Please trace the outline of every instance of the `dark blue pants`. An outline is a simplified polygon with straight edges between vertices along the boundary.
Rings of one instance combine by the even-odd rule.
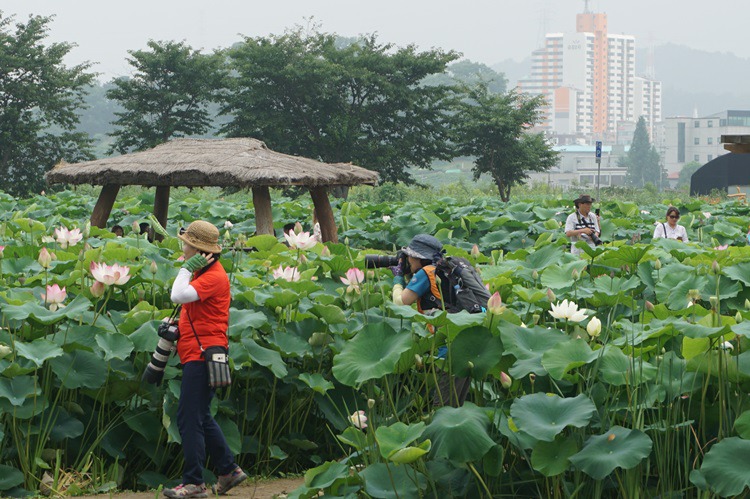
[[[205,363],[201,361],[184,363],[181,388],[177,414],[177,422],[182,441],[182,446],[184,458],[183,484],[203,484],[203,467],[206,461],[207,452],[218,475],[228,474],[235,469],[236,465],[232,454],[220,428],[210,413],[210,403],[215,391],[208,386],[208,373]]]

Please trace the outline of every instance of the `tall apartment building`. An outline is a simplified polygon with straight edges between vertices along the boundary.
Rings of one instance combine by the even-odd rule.
[[[628,35],[607,34],[607,14],[587,12],[576,15],[576,33],[554,33],[546,35],[544,47],[532,53],[531,77],[520,80],[518,84],[520,91],[534,95],[544,95],[548,104],[542,110],[543,118],[540,129],[552,135],[583,138],[588,141],[601,139],[614,144],[618,131],[632,133],[633,123],[643,114],[651,125],[661,121],[661,82],[635,77],[635,37]]]
[[[721,142],[721,135],[745,135],[750,134],[750,110],[729,110],[703,117],[670,117],[665,119],[663,123],[663,132],[656,133],[663,136],[663,148],[661,152],[665,169],[669,172],[679,172],[686,163],[693,162],[704,164],[721,155],[728,153],[724,148]]]

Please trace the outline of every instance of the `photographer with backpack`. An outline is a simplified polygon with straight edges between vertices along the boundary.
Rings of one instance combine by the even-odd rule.
[[[445,258],[442,243],[432,235],[418,233],[402,251],[407,261],[390,268],[394,275],[393,299],[396,304],[411,305],[416,303],[419,312],[427,314],[445,309],[449,314],[465,310],[471,313],[481,312],[486,305],[489,295],[476,271],[467,260],[460,258]],[[438,380],[434,402],[435,406],[450,405],[456,407],[462,405],[466,398],[470,387],[470,379],[454,377],[442,371]],[[438,349],[438,358],[445,359],[447,354],[447,347],[443,346]],[[411,274],[409,283],[405,284],[404,273]]]

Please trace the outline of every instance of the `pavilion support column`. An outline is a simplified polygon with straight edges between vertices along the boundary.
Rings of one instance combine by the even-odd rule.
[[[253,199],[253,203],[255,212],[256,226],[256,234],[259,235],[264,234],[275,235],[273,224],[273,219],[271,207],[271,200],[268,186],[252,187]]]
[[[90,225],[101,228],[106,228],[108,220],[118,193],[121,186],[114,184],[107,184],[103,186],[96,204],[92,212],[90,219]]]
[[[155,217],[165,229],[167,226],[169,202],[170,186],[166,185],[167,186],[157,186],[155,195],[154,208],[153,212]],[[155,232],[154,236],[155,240],[162,241],[164,237]]]
[[[329,201],[327,188],[323,186],[309,188],[315,209],[315,213],[320,226],[323,242],[331,242],[338,243],[338,235],[333,212]]]

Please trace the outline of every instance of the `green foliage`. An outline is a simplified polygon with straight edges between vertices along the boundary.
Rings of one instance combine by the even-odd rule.
[[[534,134],[526,131],[539,121],[539,109],[543,102],[543,97],[539,96],[531,98],[525,97],[514,90],[503,95],[494,94],[489,91],[486,82],[466,89],[467,98],[459,104],[456,122],[456,140],[460,153],[475,157],[474,179],[485,173],[490,174],[503,201],[509,201],[512,186],[525,182],[530,171],[545,171],[556,163],[557,155],[546,142],[542,134]]]
[[[45,190],[44,173],[61,160],[74,162],[91,159],[89,137],[75,130],[79,120],[77,110],[83,103],[85,92],[95,76],[87,71],[91,65],[87,63],[68,68],[62,62],[73,47],[67,43],[45,43],[51,18],[32,15],[26,22],[15,23],[14,17],[7,17],[0,13],[0,95],[0,189],[17,196],[22,196]]]
[[[685,164],[679,172],[679,175],[677,185],[678,188],[690,188],[691,180],[692,175],[703,165],[698,162],[692,161]]]
[[[434,159],[451,159],[452,153],[448,139],[447,114],[453,89],[444,85],[424,86],[418,84],[428,75],[444,72],[447,64],[457,58],[457,53],[437,50],[418,52],[414,46],[400,48],[380,43],[373,34],[344,46],[338,45],[335,35],[316,32],[308,33],[300,29],[278,36],[249,38],[227,51],[230,67],[236,77],[230,79],[222,112],[232,118],[221,130],[229,136],[250,136],[264,141],[270,148],[280,152],[320,159],[330,163],[353,163],[379,172],[384,182],[409,182],[412,178],[406,170],[409,166],[428,168]]]
[[[453,63],[448,66],[446,73],[431,75],[425,78],[422,83],[426,85],[463,85],[469,87],[474,85],[483,83],[487,85],[488,91],[494,94],[502,94],[506,92],[507,88],[507,80],[502,73],[498,73],[488,66],[482,63],[478,63],[465,59]]]
[[[660,187],[664,184],[665,174],[661,164],[659,155],[654,146],[651,145],[645,119],[642,115],[637,122],[632,143],[628,152],[621,160],[621,166],[627,167],[626,180],[627,184],[641,189],[649,184]]]
[[[209,103],[215,100],[226,74],[221,56],[202,54],[181,42],[158,42],[151,40],[148,44],[149,50],[130,51],[129,63],[134,69],[133,77],[113,80],[113,86],[107,92],[107,97],[121,106],[124,110],[115,112],[117,119],[114,123],[116,129],[111,135],[115,139],[109,153],[116,151],[122,154],[151,148],[172,138],[203,134],[208,131],[212,123],[207,107]]]

